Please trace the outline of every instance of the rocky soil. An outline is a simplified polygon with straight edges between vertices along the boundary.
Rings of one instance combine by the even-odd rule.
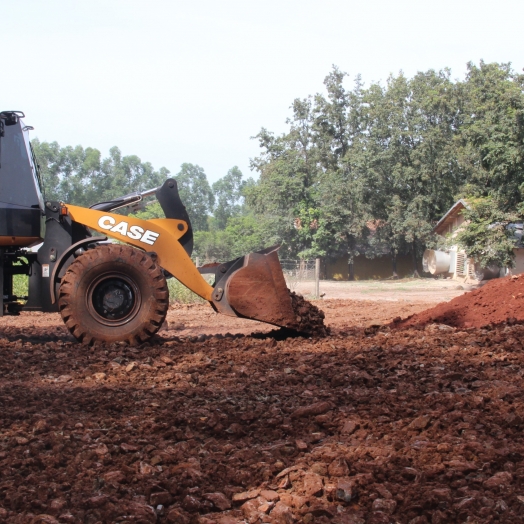
[[[307,300],[301,295],[297,294],[294,292],[290,292],[292,308],[296,315],[296,324],[294,330],[304,335],[323,337],[329,334],[329,331],[324,322],[325,316],[324,312],[311,302]]]
[[[204,524],[277,523],[381,523],[524,522],[524,450],[523,345],[524,328],[517,314],[492,322],[488,317],[481,327],[456,327],[428,319],[415,325],[386,325],[396,317],[420,313],[432,304],[383,303],[335,300],[320,303],[331,332],[327,337],[294,337],[285,332],[250,321],[220,317],[205,306],[178,306],[169,312],[168,325],[153,342],[138,348],[120,344],[87,348],[74,342],[57,315],[29,313],[0,320],[0,523],[200,523]]]
[[[450,301],[441,303],[434,307],[415,315],[403,321],[399,318],[396,319],[399,327],[403,327],[419,325],[425,325],[432,322],[438,322],[453,326],[470,327],[480,327],[490,324],[499,324],[507,321],[514,322],[524,322],[524,274],[488,281],[483,287],[457,297]]]

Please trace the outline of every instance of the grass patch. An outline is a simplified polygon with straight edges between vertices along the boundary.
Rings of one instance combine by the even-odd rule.
[[[198,303],[206,303],[206,301],[194,293],[174,278],[172,278],[167,281],[169,292],[170,302],[175,302],[187,304]],[[29,295],[28,294],[29,277],[26,275],[13,275],[13,294],[20,297]]]
[[[203,304],[207,302],[202,298],[193,292],[181,283],[175,278],[170,278],[167,282],[168,285],[170,302],[176,302],[186,304],[196,304],[198,303]]]
[[[18,274],[13,276],[13,294],[19,297],[26,296],[28,295],[29,277],[26,275],[22,275]]]

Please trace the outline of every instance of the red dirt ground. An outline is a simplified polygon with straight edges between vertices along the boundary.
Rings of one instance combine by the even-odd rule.
[[[283,333],[255,322],[218,316],[208,306],[178,306],[169,311],[168,325],[155,340],[138,348],[121,344],[90,348],[82,347],[68,334],[58,315],[30,313],[0,319],[0,523],[183,523],[226,524],[270,522],[278,524],[307,523],[364,524],[395,523],[524,522],[524,449],[523,346],[524,326],[513,321],[483,328],[454,328],[440,323],[392,330],[383,325],[435,305],[334,300],[320,303],[332,334],[325,338],[285,338]],[[473,296],[481,303],[490,283]],[[520,286],[520,279],[506,285]]]
[[[479,289],[464,294],[448,302],[442,303],[432,308],[415,315],[404,321],[398,323],[398,327],[405,327],[419,325],[423,326],[431,322],[444,324],[457,327],[481,327],[490,324],[498,324],[506,322],[524,322],[524,275],[491,280]]]

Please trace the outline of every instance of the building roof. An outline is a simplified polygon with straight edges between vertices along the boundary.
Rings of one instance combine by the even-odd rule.
[[[434,233],[444,236],[448,229],[449,225],[452,225],[456,217],[459,216],[463,209],[469,209],[470,205],[465,200],[461,199],[455,203],[439,221],[433,229]],[[519,222],[517,223],[513,223],[507,224],[506,229],[513,229],[513,237],[515,241],[515,247],[520,249],[524,247],[524,223]],[[493,227],[497,224],[494,224],[488,227]]]
[[[447,230],[449,225],[453,223],[454,219],[461,213],[463,209],[469,208],[468,204],[465,200],[461,199],[456,202],[453,205],[439,221],[433,229],[433,232],[437,234],[443,235],[446,230]]]

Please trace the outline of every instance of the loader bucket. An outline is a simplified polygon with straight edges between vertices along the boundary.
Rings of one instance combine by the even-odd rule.
[[[216,271],[216,282],[213,294],[213,304],[217,311],[224,314],[257,320],[278,326],[294,328],[298,325],[297,316],[294,311],[290,293],[287,287],[277,253],[279,246],[275,246],[262,251],[251,253],[234,261],[219,266]]]

